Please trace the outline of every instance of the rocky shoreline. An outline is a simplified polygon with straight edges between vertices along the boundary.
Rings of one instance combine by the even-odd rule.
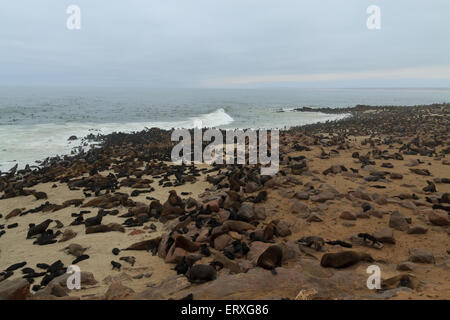
[[[352,115],[342,120],[297,127],[280,132],[280,172],[274,177],[260,175],[258,165],[212,165],[178,166],[170,163],[170,153],[175,143],[169,140],[171,132],[154,128],[131,134],[117,133],[89,138],[99,141],[101,146],[67,156],[47,159],[38,167],[15,168],[0,175],[0,299],[450,299],[449,251],[450,171],[450,103],[413,107],[382,107],[358,106],[338,111]],[[69,290],[66,285],[67,266],[77,264],[81,270],[81,290]],[[373,291],[367,287],[367,267],[377,265],[381,271],[381,288]],[[336,113],[336,109],[319,109],[325,113]]]

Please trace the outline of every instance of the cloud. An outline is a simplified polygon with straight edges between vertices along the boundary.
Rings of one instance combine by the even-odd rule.
[[[334,81],[359,80],[368,80],[379,79],[388,80],[411,79],[450,79],[450,64],[443,66],[417,67],[386,70],[361,71],[355,72],[325,73],[286,74],[274,75],[261,75],[233,77],[210,79],[201,82],[200,86],[211,87],[224,87],[245,85],[254,84],[296,83]]]

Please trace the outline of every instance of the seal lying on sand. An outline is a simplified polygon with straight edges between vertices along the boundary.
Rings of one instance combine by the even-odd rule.
[[[321,261],[321,266],[324,267],[343,268],[348,267],[357,263],[363,261],[373,262],[375,260],[368,254],[359,252],[351,251],[341,251],[343,252],[332,253],[328,253],[323,255]]]

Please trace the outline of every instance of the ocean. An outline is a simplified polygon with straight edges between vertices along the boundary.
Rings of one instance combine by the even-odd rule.
[[[292,112],[293,108],[306,107],[351,107],[358,104],[377,105],[414,105],[450,102],[450,89],[280,89],[135,89],[20,87],[0,87],[0,171],[7,171],[17,163],[21,169],[27,164],[36,165],[36,160],[42,160],[50,156],[69,154],[72,149],[80,145],[80,140],[68,141],[69,137],[73,135],[81,138],[91,133],[107,134],[115,131],[130,132],[153,127],[167,129],[184,127],[189,129],[195,126],[225,128],[288,128],[294,126],[339,119],[347,115],[330,115],[317,112]]]

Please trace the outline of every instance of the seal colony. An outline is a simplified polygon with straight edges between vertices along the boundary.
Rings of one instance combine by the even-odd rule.
[[[6,299],[423,299],[448,299],[450,295],[449,251],[450,173],[450,103],[425,106],[405,107],[382,107],[360,106],[338,110],[324,108],[322,113],[344,112],[352,115],[342,120],[297,127],[280,132],[280,171],[274,176],[261,175],[258,165],[175,165],[169,162],[172,148],[171,132],[154,128],[130,134],[120,133],[93,137],[101,146],[87,151],[79,150],[68,156],[45,159],[39,166],[29,166],[0,173],[0,297]],[[66,285],[68,265],[76,264],[81,270],[81,290],[69,290]],[[366,286],[367,268],[376,264],[381,270],[381,289],[371,290]],[[303,107],[296,112],[311,111]]]

